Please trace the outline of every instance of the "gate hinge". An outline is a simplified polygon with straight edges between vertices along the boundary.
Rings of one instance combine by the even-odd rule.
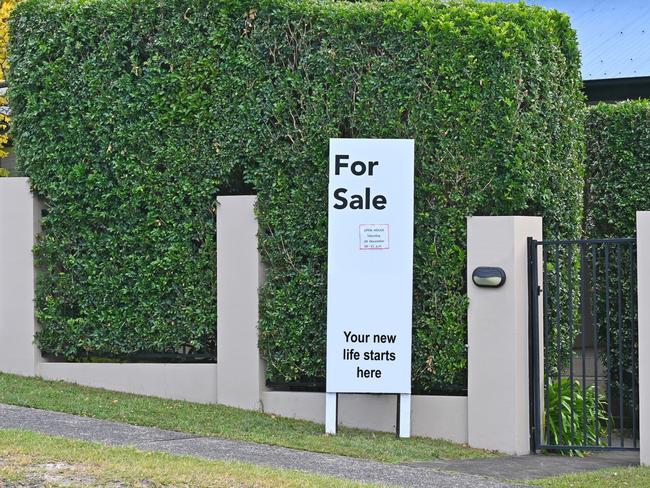
[[[542,287],[538,285],[537,288],[537,295],[540,296],[542,292]]]

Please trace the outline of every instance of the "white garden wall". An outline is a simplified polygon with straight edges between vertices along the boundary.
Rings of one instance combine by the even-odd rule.
[[[34,316],[34,266],[31,250],[39,231],[40,209],[37,200],[30,194],[28,180],[23,178],[0,178],[0,371],[64,381],[114,390],[205,403],[219,403],[324,423],[324,393],[267,391],[264,385],[263,366],[257,345],[258,290],[263,280],[263,269],[257,249],[257,225],[254,214],[255,198],[247,195],[219,198],[217,235],[218,249],[218,364],[100,363],[57,363],[44,361],[32,342],[37,325]],[[508,274],[508,285],[498,289],[480,289],[469,285],[469,397],[413,395],[411,413],[412,435],[446,439],[519,454],[528,453],[528,377],[526,344],[528,339],[525,237],[541,237],[541,220],[522,217],[469,218],[468,266],[502,266]],[[393,395],[339,395],[339,424],[348,426],[384,431],[395,431],[397,398]]]

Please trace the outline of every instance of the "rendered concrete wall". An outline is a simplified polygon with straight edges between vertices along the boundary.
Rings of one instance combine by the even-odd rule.
[[[35,274],[32,251],[35,241],[35,237],[40,231],[40,206],[36,198],[30,193],[28,178],[0,178],[0,371],[30,376],[35,374],[37,364],[40,359],[40,353],[33,343],[37,325],[35,318],[34,298]]]
[[[40,363],[37,374],[47,380],[60,380],[73,383],[116,391],[146,395],[178,400],[183,400],[201,403],[217,403],[217,364],[135,363]]]
[[[468,221],[467,254],[467,274],[469,304],[468,313],[468,441],[473,447],[497,450],[506,453],[520,455],[530,453],[529,414],[529,378],[527,237],[542,239],[542,219],[537,217],[469,217]],[[471,277],[473,270],[479,266],[501,267],[506,272],[506,282],[501,288],[480,288],[473,284]]]
[[[264,272],[257,246],[257,235],[258,227],[254,212],[256,196],[228,196],[218,198],[217,223],[217,314],[218,402],[223,404],[246,409],[257,410],[261,409],[261,394],[264,389],[264,365],[260,357],[258,346],[258,291],[264,279]]]
[[[468,443],[468,397],[450,396],[412,396],[412,435],[433,438],[443,439],[461,443]]]
[[[640,453],[641,465],[650,466],[650,211],[637,212],[637,261],[638,283],[638,340],[639,362],[639,403]]]
[[[412,395],[411,435],[443,439],[463,443],[467,443],[467,397],[431,396]],[[341,394],[339,398],[339,425],[388,432],[395,432],[396,424],[396,395],[369,395]],[[288,417],[313,421],[322,424],[325,419],[325,393],[320,393],[266,391],[262,395],[264,412]]]
[[[265,392],[263,368],[257,344],[258,290],[263,280],[263,270],[257,248],[257,224],[254,214],[255,197],[246,196],[219,198],[217,234],[218,256],[218,364],[76,363],[43,363],[32,342],[36,324],[34,318],[34,271],[31,251],[40,220],[38,204],[29,192],[27,179],[0,179],[0,370],[119,391],[205,403],[220,403],[258,411],[263,406],[265,412],[324,423],[324,393]],[[467,397],[412,396],[412,435],[468,442],[468,401]],[[395,432],[396,412],[396,397],[392,395],[340,395],[339,421],[342,425],[391,432]],[[521,382],[520,376],[505,386],[506,398],[512,384]],[[514,247],[514,231],[510,229],[513,238],[508,242]],[[492,397],[496,386],[487,387]],[[527,377],[527,367],[521,374]],[[524,231],[519,224],[517,232]]]

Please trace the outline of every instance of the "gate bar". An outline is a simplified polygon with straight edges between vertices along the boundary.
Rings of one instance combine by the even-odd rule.
[[[529,392],[531,409],[530,420],[531,430],[530,443],[532,452],[536,453],[541,442],[540,434],[541,424],[540,412],[535,406],[539,400],[540,393],[539,388],[540,377],[539,370],[539,327],[537,326],[539,321],[539,295],[538,276],[537,241],[530,237],[527,238],[528,250],[529,305],[529,324],[530,328],[529,339],[529,361],[533,375],[533,380],[529,387]],[[531,286],[534,282],[535,286]]]

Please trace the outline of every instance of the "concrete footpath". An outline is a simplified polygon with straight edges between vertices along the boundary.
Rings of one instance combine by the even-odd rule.
[[[299,470],[342,478],[395,486],[419,487],[490,488],[520,486],[492,479],[528,479],[554,475],[566,472],[592,470],[602,467],[631,465],[638,464],[638,453],[605,459],[582,464],[574,458],[538,456],[506,457],[478,460],[452,461],[436,461],[401,464],[391,464],[327,454],[316,453],[266,445],[208,437],[94,419],[67,414],[0,404],[0,429],[20,429],[117,446],[131,446],[142,450],[166,452],[171,454],[196,456],[216,460],[241,461],[278,468]]]
[[[582,458],[577,456],[543,455],[507,456],[496,458],[457,460],[440,460],[404,463],[411,466],[425,467],[447,471],[461,472],[494,478],[520,481],[527,480],[533,483],[535,479],[545,478],[573,473],[586,472],[609,468],[617,468],[639,466],[639,451],[604,451],[592,453]]]
[[[190,455],[211,459],[248,462],[277,468],[294,469],[342,478],[390,485],[416,487],[493,488],[513,486],[475,475],[443,472],[426,467],[399,465],[356,459],[340,456],[301,451],[285,448],[181,433],[153,428],[142,427],[53,412],[0,404],[0,429],[20,429],[101,443],[114,446],[131,446],[142,450],[159,451],[180,455]]]

